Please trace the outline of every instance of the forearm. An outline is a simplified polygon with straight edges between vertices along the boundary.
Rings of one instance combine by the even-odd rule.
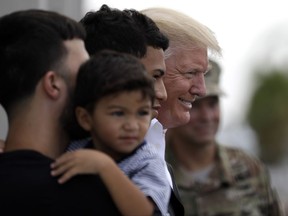
[[[119,168],[114,162],[110,162],[112,163],[107,164],[103,170],[99,173],[102,179],[110,193],[115,203],[122,214],[126,216],[145,216],[152,215],[154,210],[154,206],[153,202],[148,199],[145,195]]]

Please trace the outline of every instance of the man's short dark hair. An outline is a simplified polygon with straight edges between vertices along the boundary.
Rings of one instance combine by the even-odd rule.
[[[117,9],[111,8],[106,5],[103,5],[97,12],[88,12],[80,21],[84,27],[87,33],[87,36],[85,42],[85,46],[89,54],[92,55],[101,50],[106,49],[114,50],[119,52],[131,54],[139,58],[143,58],[147,51],[147,46],[151,46],[155,48],[161,48],[164,50],[168,48],[169,40],[164,34],[162,34],[152,19],[145,15],[133,9],[121,11]]]
[[[8,114],[11,106],[21,100],[32,95],[39,81],[47,71],[58,69],[67,52],[63,42],[70,39],[77,38],[85,40],[85,30],[79,23],[67,17],[54,12],[33,9],[14,12],[0,18],[0,90],[0,102],[6,110]]]

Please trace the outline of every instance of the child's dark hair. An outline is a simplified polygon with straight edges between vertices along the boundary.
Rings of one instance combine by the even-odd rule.
[[[74,103],[75,108],[79,106],[86,108],[91,113],[98,101],[102,98],[109,95],[122,92],[139,90],[142,92],[143,98],[149,97],[153,103],[155,96],[155,94],[153,82],[146,71],[144,66],[139,59],[131,55],[109,50],[99,51],[80,67],[76,83]],[[70,136],[74,136],[78,133],[73,132]],[[77,137],[79,139],[84,137]],[[75,137],[71,137],[75,139]]]

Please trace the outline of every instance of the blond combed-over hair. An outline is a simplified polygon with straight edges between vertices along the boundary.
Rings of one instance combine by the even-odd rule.
[[[185,14],[175,10],[166,8],[158,7],[148,8],[140,11],[152,19],[157,25],[163,34],[164,33],[169,39],[169,48],[165,51],[166,56],[173,54],[173,49],[179,49],[177,48],[185,49],[193,47],[193,46],[207,48],[211,54],[221,55],[222,50],[216,38],[214,33],[206,26],[189,16]]]

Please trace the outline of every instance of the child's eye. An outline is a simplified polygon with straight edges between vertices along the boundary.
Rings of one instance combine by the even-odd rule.
[[[113,111],[115,112],[111,112],[110,115],[115,116],[123,116],[124,114],[124,112],[122,111]]]
[[[140,116],[143,116],[150,115],[150,112],[146,110],[143,110],[138,112]]]

